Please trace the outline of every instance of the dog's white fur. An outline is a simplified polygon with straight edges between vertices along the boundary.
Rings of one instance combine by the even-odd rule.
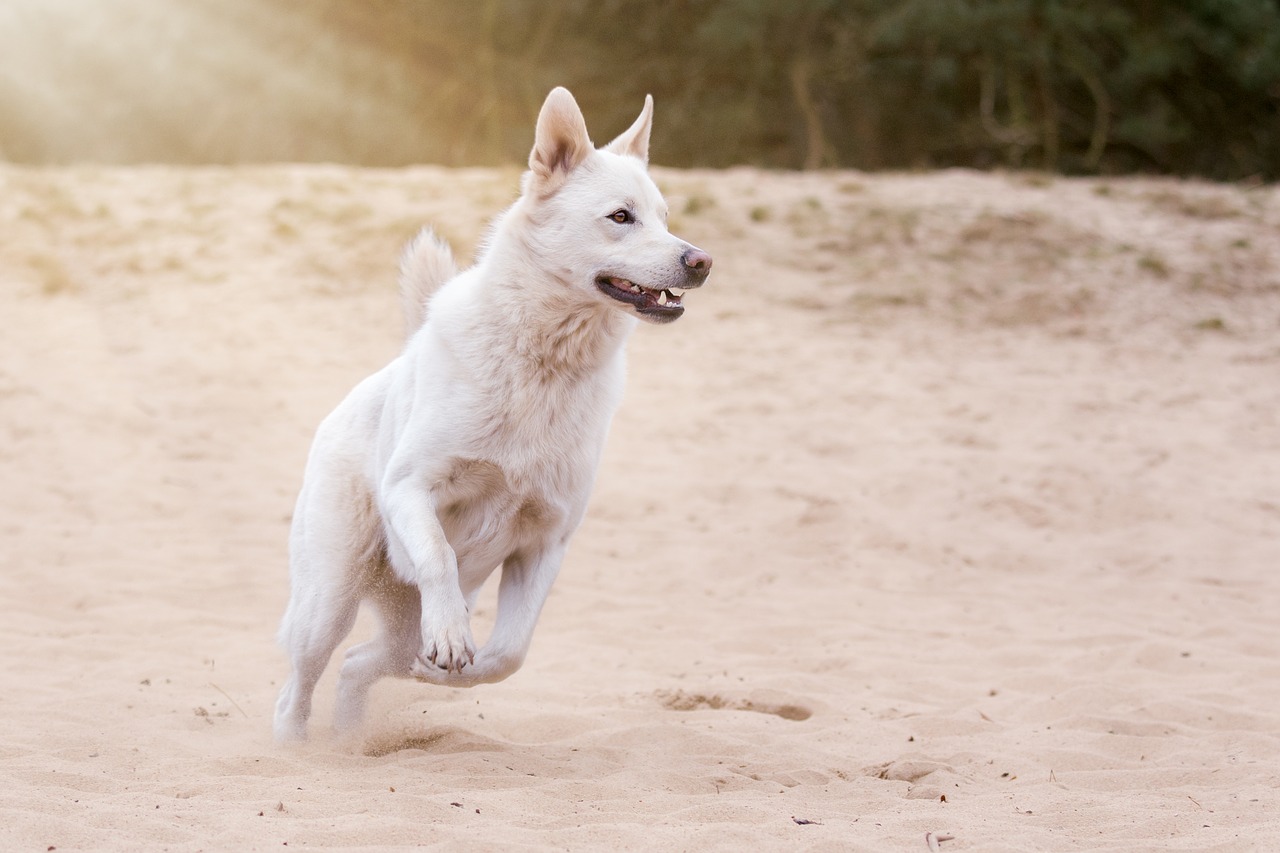
[[[308,461],[290,536],[291,594],[279,637],[292,659],[293,671],[277,702],[274,731],[280,740],[304,739],[315,685],[337,645],[351,630],[360,602],[369,601],[381,619],[380,635],[348,650],[339,678],[335,727],[342,731],[360,723],[370,686],[381,677],[414,677],[437,685],[468,686],[505,679],[523,664],[537,620],[572,535],[584,514],[609,425],[625,383],[624,344],[639,318],[665,322],[683,310],[673,292],[701,285],[711,257],[667,232],[666,204],[646,171],[653,99],[631,127],[606,147],[594,149],[577,104],[567,90],[557,88],[542,106],[520,199],[497,219],[477,265],[457,275],[449,249],[426,231],[408,248],[402,266],[402,289],[411,334],[402,355],[358,385],[320,425]],[[496,625],[487,644],[477,652],[468,619],[479,590],[497,566],[502,566]]]

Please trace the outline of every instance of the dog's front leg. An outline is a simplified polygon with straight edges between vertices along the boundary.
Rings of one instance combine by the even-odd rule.
[[[417,584],[421,597],[421,647],[418,664],[445,672],[458,672],[474,661],[476,652],[466,604],[460,588],[456,555],[446,539],[437,516],[435,502],[430,492],[421,485],[421,480],[406,475],[386,484],[384,513],[392,559],[412,571],[412,577],[404,579]]]
[[[413,675],[422,681],[449,686],[464,687],[504,680],[521,667],[527,654],[538,618],[560,567],[565,551],[564,545],[552,545],[529,554],[517,553],[504,561],[498,597],[498,611],[495,625],[489,640],[475,657],[473,666],[459,672],[446,672],[437,668],[414,665]]]

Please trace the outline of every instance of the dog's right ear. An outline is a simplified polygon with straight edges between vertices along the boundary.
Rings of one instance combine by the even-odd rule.
[[[594,151],[580,108],[569,91],[562,87],[556,87],[548,95],[540,111],[536,126],[535,141],[529,160],[529,167],[538,181],[544,184],[557,183]]]

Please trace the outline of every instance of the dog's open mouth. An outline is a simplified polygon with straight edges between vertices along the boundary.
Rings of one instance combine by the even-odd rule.
[[[625,279],[609,276],[602,276],[596,279],[596,285],[604,293],[614,299],[634,306],[637,312],[651,319],[663,321],[671,321],[681,316],[684,311],[680,294],[668,289],[655,290],[643,287]]]

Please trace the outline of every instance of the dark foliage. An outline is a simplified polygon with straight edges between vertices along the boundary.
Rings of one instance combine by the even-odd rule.
[[[465,84],[427,99],[444,115],[473,116],[445,127],[441,159],[450,162],[493,162],[523,157],[530,117],[550,85],[571,87],[597,127],[624,128],[646,92],[653,92],[662,112],[654,137],[663,162],[671,165],[883,168],[1004,165],[1076,173],[1159,172],[1227,179],[1280,178],[1280,2],[1274,0],[700,0],[484,0],[475,3],[427,2],[399,5],[397,11],[451,55],[431,58],[466,70]]]

